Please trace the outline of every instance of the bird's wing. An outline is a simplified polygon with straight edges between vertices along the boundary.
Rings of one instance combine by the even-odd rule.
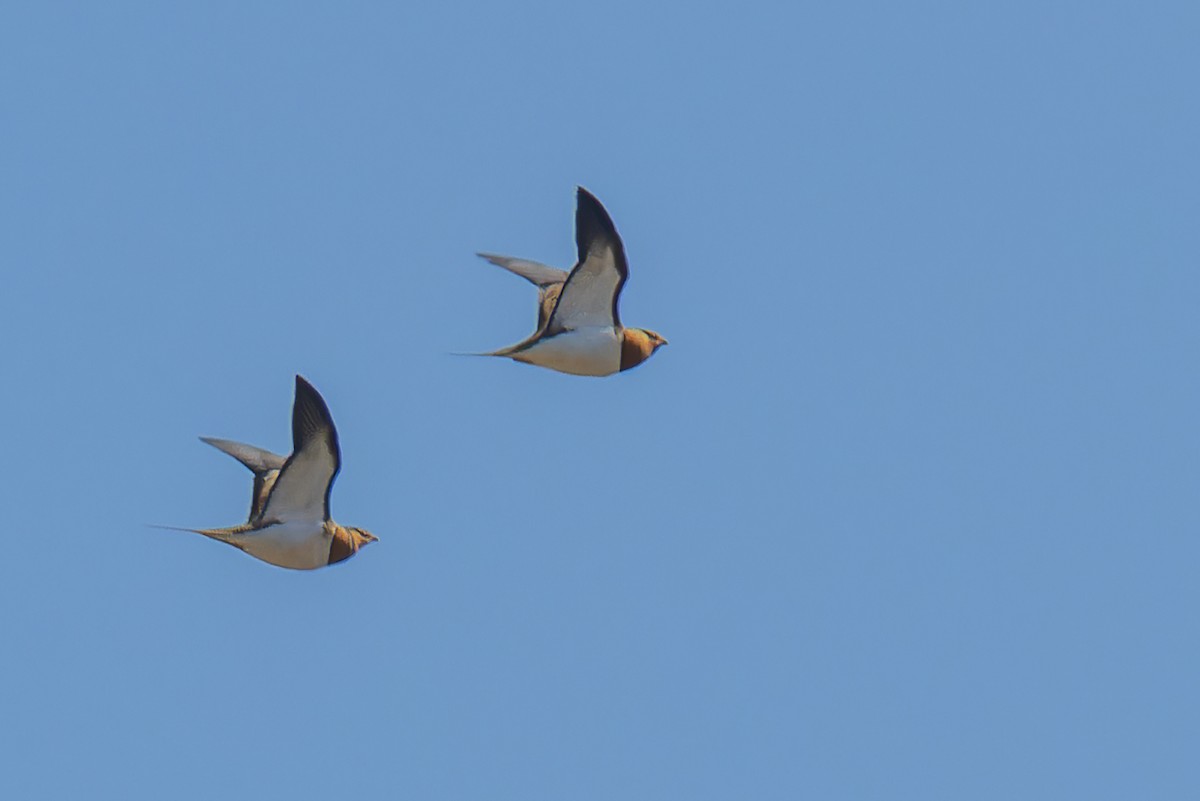
[[[528,280],[539,288],[537,331],[541,331],[554,308],[563,286],[569,275],[567,271],[533,261],[487,253],[478,253],[477,255]]]
[[[202,441],[235,458],[254,473],[254,482],[248,522],[253,523],[260,519],[266,501],[282,467],[285,463],[285,457],[251,445],[218,438],[200,437]]]
[[[564,282],[568,276],[567,271],[529,260],[487,253],[477,253],[478,256],[523,278],[540,287]]]
[[[334,480],[340,468],[340,451],[336,430],[327,406],[315,388],[300,376],[296,376],[296,392],[293,410],[293,452],[287,459],[271,489],[262,512],[262,520],[282,522],[297,520],[309,521],[329,519],[329,497]]]
[[[235,458],[253,472],[257,473],[280,469],[286,461],[285,457],[251,445],[218,438],[206,437],[199,437],[202,441]]]
[[[578,251],[578,262],[570,273],[546,323],[544,335],[551,336],[569,330],[587,327],[620,326],[618,304],[620,292],[627,278],[627,264],[622,242],[609,215],[597,199],[581,186],[577,191],[576,236]]]

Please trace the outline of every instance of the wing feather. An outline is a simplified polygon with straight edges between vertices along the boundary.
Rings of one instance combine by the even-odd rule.
[[[224,439],[208,437],[199,437],[202,441],[220,450],[236,459],[253,472],[257,473],[280,469],[285,461],[285,457],[255,446]]]
[[[333,483],[340,468],[340,450],[336,429],[327,406],[317,390],[297,374],[295,400],[293,408],[293,451],[284,464],[266,500],[262,515],[263,520],[284,522],[296,520],[309,521],[330,519],[329,500]]]
[[[476,254],[488,261],[528,280],[539,288],[537,331],[541,331],[554,308],[563,286],[569,275],[567,271],[529,260],[486,253]]]
[[[537,262],[529,260],[481,252],[476,255],[521,277],[540,287],[561,283],[567,279],[569,272]]]
[[[200,437],[202,441],[235,458],[254,473],[254,481],[248,522],[253,523],[260,519],[267,498],[282,467],[286,461],[285,457],[251,445],[218,438]]]
[[[628,270],[622,241],[609,215],[600,202],[582,186],[577,189],[576,233],[579,260],[570,273],[546,322],[544,334],[550,336],[569,330],[588,327],[620,326],[618,306],[620,292],[627,278]]]

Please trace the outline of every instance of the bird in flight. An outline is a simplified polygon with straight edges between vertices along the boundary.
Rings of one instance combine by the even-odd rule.
[[[605,376],[634,367],[647,359],[668,340],[652,330],[624,327],[620,321],[618,308],[620,293],[629,274],[623,244],[608,213],[597,198],[580,186],[577,190],[576,233],[578,261],[569,273],[537,262],[485,253],[477,254],[489,261],[527,279],[539,288],[538,330],[533,335],[518,344],[482,355],[505,357],[570,374],[589,376]]]
[[[377,537],[363,529],[341,526],[331,519],[329,509],[330,492],[340,466],[340,449],[336,429],[326,403],[316,389],[297,374],[292,418],[293,452],[287,459],[255,446],[214,438],[200,438],[205,442],[236,458],[255,474],[250,513],[246,522],[237,526],[213,529],[175,529],[194,532],[231,545],[265,562],[290,569],[312,570],[348,559]]]

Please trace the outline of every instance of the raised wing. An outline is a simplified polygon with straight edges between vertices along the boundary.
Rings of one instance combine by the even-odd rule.
[[[214,447],[231,456],[255,473],[281,469],[286,461],[285,457],[251,445],[218,438],[200,437],[201,441]]]
[[[477,253],[476,255],[521,277],[540,287],[566,282],[568,275],[567,271],[529,260],[486,253]]]
[[[599,201],[586,189],[579,187],[577,191],[576,234],[579,260],[568,277],[546,325],[544,335],[551,336],[569,330],[588,327],[620,326],[618,304],[620,292],[627,278],[627,264],[622,242],[609,215]]]
[[[537,331],[541,331],[557,302],[563,286],[569,275],[567,271],[529,260],[479,252],[477,255],[496,265],[524,278],[539,287]]]
[[[329,498],[333,482],[340,468],[340,450],[336,430],[327,406],[318,392],[304,379],[297,374],[295,400],[293,410],[293,453],[288,457],[271,490],[262,513],[262,521],[316,521],[329,519]]]
[[[247,522],[252,523],[260,519],[267,498],[286,460],[281,456],[255,446],[217,438],[201,437],[202,441],[235,458],[254,473],[254,482],[251,507]]]

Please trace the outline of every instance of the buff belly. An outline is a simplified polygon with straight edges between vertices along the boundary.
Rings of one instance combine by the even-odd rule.
[[[586,376],[606,376],[620,371],[621,345],[619,334],[612,327],[575,329],[542,339],[511,357],[516,360],[570,374]]]

